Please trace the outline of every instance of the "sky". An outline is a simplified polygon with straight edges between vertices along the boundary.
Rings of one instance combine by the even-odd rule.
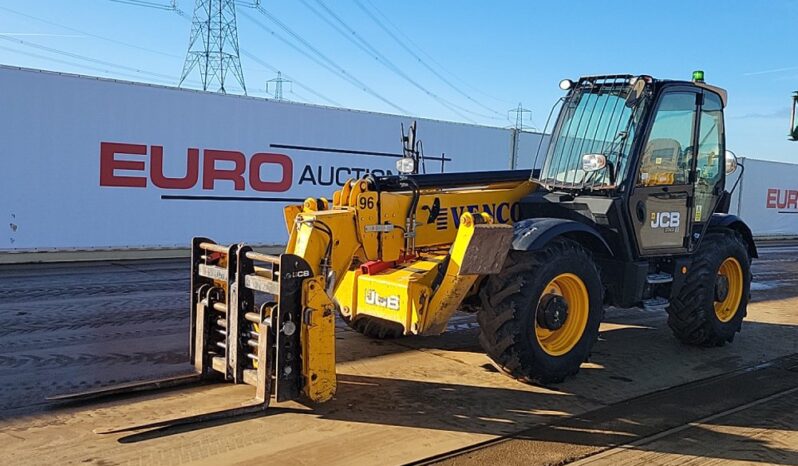
[[[269,97],[265,84],[280,71],[294,82],[284,85],[284,98],[302,102],[494,126],[508,127],[515,123],[514,109],[523,104],[525,126],[542,130],[552,105],[562,94],[557,83],[562,79],[594,74],[648,74],[658,78],[690,79],[693,70],[705,70],[707,82],[728,89],[729,99],[726,114],[727,147],[739,156],[798,163],[798,142],[787,141],[792,92],[798,90],[798,67],[793,40],[798,32],[798,0],[600,1],[509,0],[488,2],[472,0],[260,0],[262,11],[251,6],[256,0],[240,0],[237,7],[238,34],[244,78],[249,95]],[[0,0],[0,64],[36,68],[168,85],[178,84],[188,46],[194,0],[176,0],[177,12],[170,9],[171,0]],[[233,76],[228,75],[227,92],[242,93]],[[183,87],[199,88],[199,76],[195,71]]]

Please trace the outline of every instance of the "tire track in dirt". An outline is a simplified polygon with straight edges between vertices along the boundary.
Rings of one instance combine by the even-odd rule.
[[[0,353],[17,352],[35,349],[42,349],[61,348],[78,345],[92,344],[129,339],[147,338],[156,336],[173,335],[183,335],[188,336],[188,326],[169,326],[155,329],[124,331],[115,331],[107,333],[96,333],[89,335],[78,333],[66,336],[60,336],[12,339],[0,343]]]
[[[0,302],[6,304],[13,303],[17,301],[26,302],[33,300],[62,299],[66,296],[95,296],[100,295],[109,296],[127,295],[137,293],[144,293],[158,291],[172,291],[176,289],[188,290],[189,279],[173,279],[169,280],[148,281],[136,283],[121,283],[113,285],[104,284],[92,285],[58,286],[23,288],[5,286],[0,292]]]
[[[173,364],[184,363],[188,361],[187,349],[183,351],[165,351],[122,353],[104,353],[100,354],[88,353],[78,353],[74,354],[60,353],[41,355],[30,354],[8,355],[0,355],[0,369],[29,369],[68,368],[78,366],[110,365],[115,364],[138,365],[144,364],[148,365]]]

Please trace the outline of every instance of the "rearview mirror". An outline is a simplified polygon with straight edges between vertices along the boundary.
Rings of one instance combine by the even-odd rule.
[[[605,168],[607,164],[607,160],[605,154],[585,154],[582,158],[582,170],[586,172],[593,172]]]
[[[736,171],[738,166],[737,156],[732,152],[726,149],[725,154],[725,171],[727,175],[730,175]]]

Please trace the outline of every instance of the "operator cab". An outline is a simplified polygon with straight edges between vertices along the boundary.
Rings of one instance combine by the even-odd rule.
[[[656,256],[688,254],[697,248],[713,212],[727,212],[729,195],[724,190],[728,165],[731,172],[737,166],[732,154],[726,152],[723,113],[727,97],[724,90],[704,83],[703,72],[695,72],[692,81],[660,80],[648,76],[614,75],[582,77],[576,81],[564,80],[559,87],[569,92],[561,100],[561,109],[553,130],[543,166],[536,180],[544,189],[528,197],[524,210],[530,217],[549,216],[570,218],[599,228],[619,260],[627,261]]]

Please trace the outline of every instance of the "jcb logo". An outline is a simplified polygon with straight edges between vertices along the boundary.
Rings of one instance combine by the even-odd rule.
[[[381,296],[374,290],[370,289],[366,289],[365,294],[365,300],[366,304],[374,305],[380,307],[386,308],[390,310],[400,310],[400,297],[397,295],[393,295],[385,297]]]
[[[677,229],[680,225],[680,212],[676,211],[677,212],[651,212],[651,228],[664,228]]]

